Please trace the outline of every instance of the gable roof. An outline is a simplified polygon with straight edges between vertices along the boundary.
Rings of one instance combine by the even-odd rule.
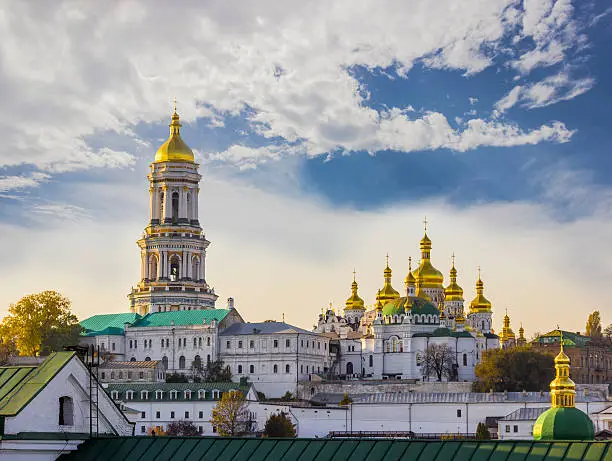
[[[0,416],[15,416],[39,393],[76,354],[73,350],[70,352],[58,352],[52,353],[39,367],[25,366],[16,366],[0,367]]]
[[[83,336],[116,335],[124,335],[124,323],[132,323],[141,317],[139,314],[133,313],[116,313],[114,314],[102,314],[93,316],[81,321],[80,324],[84,329]]]
[[[135,321],[131,326],[134,327],[153,327],[180,326],[204,324],[210,324],[212,320],[220,322],[229,314],[230,310],[224,309],[208,309],[204,310],[197,310],[175,311],[150,313]]]
[[[499,461],[514,460],[565,461],[593,461],[608,458],[612,453],[612,442],[565,442],[502,440],[434,441],[387,439],[295,439],[203,437],[117,437],[113,438],[93,438],[79,445],[78,449],[59,458],[63,461],[70,461],[114,458],[123,460],[164,459],[179,461],[207,459],[207,461],[237,459],[248,461],[268,459],[283,461],[287,460],[354,461],[361,460],[376,461],[401,459],[405,460],[438,461],[454,459]]]
[[[580,334],[575,332],[571,332],[563,330],[555,329],[536,338],[533,342],[541,344],[558,344],[558,343],[562,335],[564,346],[576,346],[581,347],[586,345],[586,343],[590,342],[591,338]]]
[[[293,334],[297,333],[315,335],[319,335],[311,331],[308,331],[283,322],[261,322],[259,323],[236,323],[225,329],[219,335],[240,335],[263,334]]]
[[[244,398],[246,398],[253,384],[242,385],[244,384],[229,382],[212,382],[210,383],[110,383],[104,388],[109,395],[113,392],[118,392],[117,400],[126,399],[126,391],[134,391],[134,396],[128,401],[190,401],[213,400],[219,400],[221,396],[213,398],[212,391],[218,391],[222,393],[228,392],[232,390],[236,390],[242,393]],[[201,390],[207,391],[204,399],[199,399],[198,392]],[[170,399],[169,393],[176,390],[177,394],[176,399]],[[142,399],[141,391],[147,391],[149,395],[147,399]],[[191,398],[185,398],[184,392],[188,390],[191,391]],[[163,391],[163,396],[159,399],[157,398],[156,391]]]
[[[100,365],[99,369],[113,369],[136,368],[154,368],[161,363],[159,360],[152,360],[150,361],[106,361]]]
[[[500,419],[500,421],[534,421],[543,413],[549,409],[544,407],[542,408],[521,408],[516,410],[511,413]]]

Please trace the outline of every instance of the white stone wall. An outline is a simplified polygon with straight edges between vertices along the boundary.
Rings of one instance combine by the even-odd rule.
[[[313,373],[323,373],[328,366],[329,346],[329,339],[314,333],[310,334],[298,333],[285,333],[281,334],[223,335],[219,336],[219,355],[226,365],[229,365],[235,381],[239,381],[244,376],[256,387],[257,391],[263,392],[267,397],[280,397],[287,392],[295,393],[298,380],[309,380],[309,375]]]
[[[503,440],[533,440],[533,427],[535,423],[535,420],[529,421],[500,421],[498,423],[498,439]]]

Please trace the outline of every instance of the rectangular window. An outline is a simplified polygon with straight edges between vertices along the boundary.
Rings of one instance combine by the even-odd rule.
[[[133,347],[133,342],[134,341],[130,340],[129,345],[130,349],[134,348]]]
[[[115,343],[113,342],[111,346],[113,347],[111,347],[112,351],[115,351]]]
[[[139,379],[144,379],[144,372],[139,372]]]
[[[141,412],[141,417],[143,420],[146,416],[146,412],[142,411],[144,412]]]
[[[190,414],[189,411],[185,411],[184,416],[185,414],[185,419],[189,419]]]
[[[141,426],[141,433],[145,433],[146,432],[146,428],[145,426]]]
[[[461,409],[457,409],[457,413],[456,411],[457,417],[461,417],[462,413],[461,414]]]
[[[514,425],[513,429],[516,434],[518,431],[518,425]]]
[[[175,418],[175,413],[176,412],[172,411],[170,413],[170,418],[173,419]]]
[[[243,341],[238,341],[238,348],[242,349],[243,345]]]
[[[508,433],[510,432],[510,425],[506,425],[505,428],[505,432]]]
[[[137,340],[134,340],[134,349],[138,348],[137,347]]]
[[[287,348],[290,347],[290,340],[288,339],[286,339],[285,343]]]
[[[160,411],[156,411],[156,419],[160,419],[161,415],[160,417]]]
[[[253,349],[255,347],[254,344],[255,343],[254,340],[250,340],[249,344],[249,348]]]
[[[274,340],[274,348],[278,348],[278,340]]]
[[[199,416],[198,414],[199,419],[203,419],[203,411],[199,411]]]
[[[201,435],[203,432],[203,426],[198,426],[198,430]]]
[[[230,349],[231,345],[231,342],[230,341],[226,341],[226,349]]]
[[[105,372],[101,372],[101,379],[104,380],[105,378]]]

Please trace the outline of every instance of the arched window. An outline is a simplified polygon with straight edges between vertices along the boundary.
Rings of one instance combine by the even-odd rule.
[[[483,327],[480,329],[484,330],[485,328],[485,324],[484,319],[481,323],[481,327]]]
[[[348,362],[346,365],[346,374],[348,375],[352,375],[353,373],[353,366],[352,362]]]
[[[242,373],[242,365],[238,365],[237,369],[237,373],[240,374]]]
[[[202,338],[200,338],[202,337],[198,338],[198,347],[200,347],[201,349],[202,345]]]
[[[185,358],[184,356],[180,356],[179,359],[179,367],[180,369],[184,369],[185,367]]]
[[[372,367],[373,367],[373,355],[370,355],[369,358],[369,366]]]
[[[288,363],[285,368],[285,371],[286,373],[290,373],[290,366]]]
[[[273,371],[274,373],[278,373],[278,366],[276,363],[273,367]]]
[[[147,356],[146,358],[145,356],[145,361],[151,361],[151,358]]]
[[[179,209],[179,193],[177,192],[173,192],[172,195],[172,221],[173,225],[178,223]]]
[[[59,397],[59,412],[58,425],[71,426],[74,424],[73,413],[73,401],[71,397],[65,396]]]
[[[207,354],[207,367],[210,364],[211,360],[211,355],[209,354]]]
[[[249,367],[249,371],[252,375],[255,371],[255,369],[254,365],[250,365]]]
[[[398,352],[398,347],[397,338],[393,337],[392,340],[392,352]]]
[[[211,344],[211,338],[209,337],[207,337],[207,346],[210,346]]]
[[[198,355],[197,354],[194,358],[193,365],[196,370],[200,370],[202,368],[202,364],[201,357]]]
[[[467,366],[467,354],[464,353],[463,356],[463,366]]]
[[[180,276],[181,276],[180,271],[180,260],[178,256],[177,255],[173,255],[170,259],[170,280],[173,281],[179,280]]]
[[[135,356],[134,358],[133,356],[130,360],[131,362],[135,362],[136,360]]]
[[[157,258],[155,255],[151,255],[150,259],[149,260],[149,277],[147,277],[151,280],[157,280],[157,276],[158,268]]]

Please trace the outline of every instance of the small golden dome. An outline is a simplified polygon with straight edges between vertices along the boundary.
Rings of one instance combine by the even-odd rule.
[[[476,297],[471,301],[470,306],[470,311],[480,311],[491,312],[492,308],[491,302],[487,300],[484,296],[484,284],[480,277],[480,267],[479,270],[479,275],[478,279],[476,283]]]
[[[419,267],[415,271],[413,275],[416,279],[421,281],[421,286],[427,288],[443,288],[443,274],[433,266],[430,259],[432,243],[425,231],[424,237],[420,240],[421,260]]]
[[[407,275],[404,280],[406,288],[407,287],[414,286],[416,282],[416,280],[412,272],[411,259],[411,257],[409,257],[409,270]]]
[[[356,275],[354,271],[354,279],[351,286],[351,295],[346,301],[345,305],[345,309],[360,310],[365,310],[364,300],[358,296],[358,285],[356,281]]]
[[[383,305],[392,300],[400,298],[400,294],[392,287],[391,283],[392,271],[389,266],[389,257],[387,254],[386,259],[387,263],[384,272],[384,285],[382,289],[378,293],[376,297],[377,301],[380,301]]]
[[[175,109],[171,118],[170,131],[170,136],[159,148],[156,153],[154,163],[169,162],[194,162],[194,155],[192,150],[182,139],[180,133],[181,124],[180,123],[180,118],[176,110],[176,104]]]
[[[450,283],[445,289],[445,301],[463,301],[463,290],[457,283],[457,271],[455,267],[454,262],[455,257],[453,253],[452,260],[452,267],[450,271]]]

